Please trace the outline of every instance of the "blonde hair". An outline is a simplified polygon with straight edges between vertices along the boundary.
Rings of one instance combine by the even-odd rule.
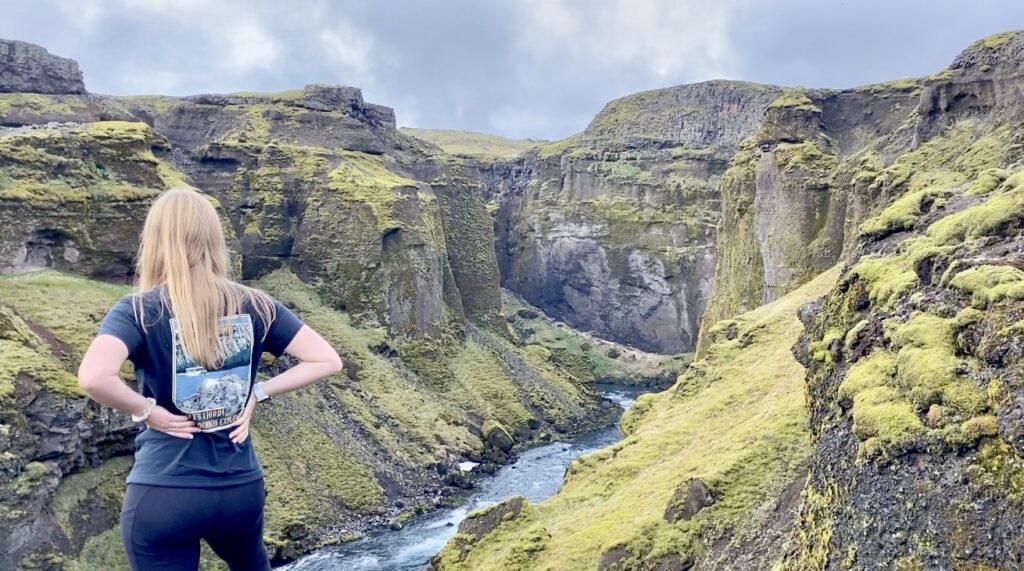
[[[137,278],[136,315],[142,327],[146,326],[141,294],[159,287],[162,303],[178,321],[181,343],[189,358],[209,369],[216,369],[224,363],[217,321],[220,317],[241,313],[246,304],[264,323],[264,336],[276,316],[274,302],[267,294],[232,281],[230,277],[230,260],[220,219],[215,208],[207,198],[192,189],[174,188],[162,194],[151,205],[143,227],[136,265]]]

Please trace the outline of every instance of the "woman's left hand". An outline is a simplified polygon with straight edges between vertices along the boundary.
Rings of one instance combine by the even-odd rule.
[[[230,440],[238,445],[242,443],[249,437],[249,426],[256,404],[255,399],[250,395],[240,417],[230,425],[236,427],[229,435]]]

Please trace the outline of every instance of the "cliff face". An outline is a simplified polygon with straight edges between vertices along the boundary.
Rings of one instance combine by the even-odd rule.
[[[770,105],[758,130],[742,142],[722,180],[722,213],[715,283],[703,322],[705,329],[719,320],[775,300],[837,262],[855,244],[857,224],[889,199],[872,187],[871,171],[912,145],[913,135],[905,130],[890,136],[913,112],[921,97],[923,81],[907,81],[840,91],[790,89]]]
[[[239,273],[292,307],[339,349],[348,364],[345,374],[279,400],[255,420],[253,433],[270,488],[266,539],[277,562],[435,506],[467,482],[455,465],[470,458],[489,469],[509,458],[510,445],[606,423],[613,407],[600,403],[585,380],[544,355],[520,347],[503,317],[493,236],[477,177],[463,174],[461,165],[435,148],[397,132],[391,109],[364,102],[357,88],[310,86],[286,93],[117,98],[71,93],[0,93],[0,272],[0,329],[0,529],[1,568],[124,568],[116,519],[135,428],[123,417],[90,403],[77,387],[73,372],[103,313],[125,292],[142,223],[150,201],[167,187],[195,186],[217,204],[227,229]],[[14,90],[25,84],[5,80]]]
[[[739,316],[705,324],[701,356],[668,392],[640,399],[622,420],[626,437],[619,445],[574,461],[560,494],[538,506],[508,502],[475,516],[435,562],[440,569],[596,568],[601,569],[1019,569],[1024,561],[1024,544],[1019,537],[1022,473],[1020,389],[1024,340],[1024,259],[1024,143],[1018,130],[1023,114],[1024,33],[1008,33],[981,40],[959,56],[948,70],[928,78],[838,92],[792,91],[772,102],[759,129],[741,144],[724,177],[718,272],[712,306],[720,313],[775,300]],[[798,285],[837,258],[840,265]]]
[[[814,451],[796,543],[788,558],[795,569],[840,568],[847,560],[866,570],[894,562],[907,568],[968,568],[1019,569],[1024,562],[1024,544],[1019,537],[1022,464],[1020,390],[1024,341],[1022,302],[1024,298],[1024,143],[1018,127],[1023,116],[1024,33],[998,35],[976,43],[958,57],[949,71],[923,89],[916,119],[911,125],[918,146],[883,171],[903,176],[904,192],[877,216],[863,223],[857,252],[834,291],[800,315],[808,328],[796,354],[806,363]]]
[[[46,49],[30,43],[0,39],[0,92],[18,92],[64,94],[80,94],[86,92],[81,71],[75,61],[50,54]]]
[[[712,282],[716,256],[716,227],[719,221],[721,176],[742,138],[755,131],[766,108],[781,92],[779,88],[733,82],[710,82],[642,93],[611,102],[582,133],[564,141],[538,147],[513,160],[493,162],[484,167],[485,185],[497,206],[496,221],[498,260],[503,284],[549,314],[583,330],[648,351],[674,354],[693,350]]]

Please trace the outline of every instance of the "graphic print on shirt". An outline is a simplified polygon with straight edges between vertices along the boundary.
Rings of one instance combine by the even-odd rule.
[[[254,335],[251,317],[247,314],[222,317],[218,321],[220,355],[224,363],[216,370],[208,370],[195,362],[187,355],[181,342],[179,321],[175,318],[169,319],[173,341],[174,371],[172,385],[172,398],[176,407],[191,418],[204,433],[224,429],[239,417],[250,391],[253,344]]]

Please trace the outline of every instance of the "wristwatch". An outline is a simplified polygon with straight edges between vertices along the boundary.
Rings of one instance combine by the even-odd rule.
[[[265,391],[263,386],[264,382],[258,382],[253,385],[253,392],[256,397],[256,403],[263,402],[271,397]]]

